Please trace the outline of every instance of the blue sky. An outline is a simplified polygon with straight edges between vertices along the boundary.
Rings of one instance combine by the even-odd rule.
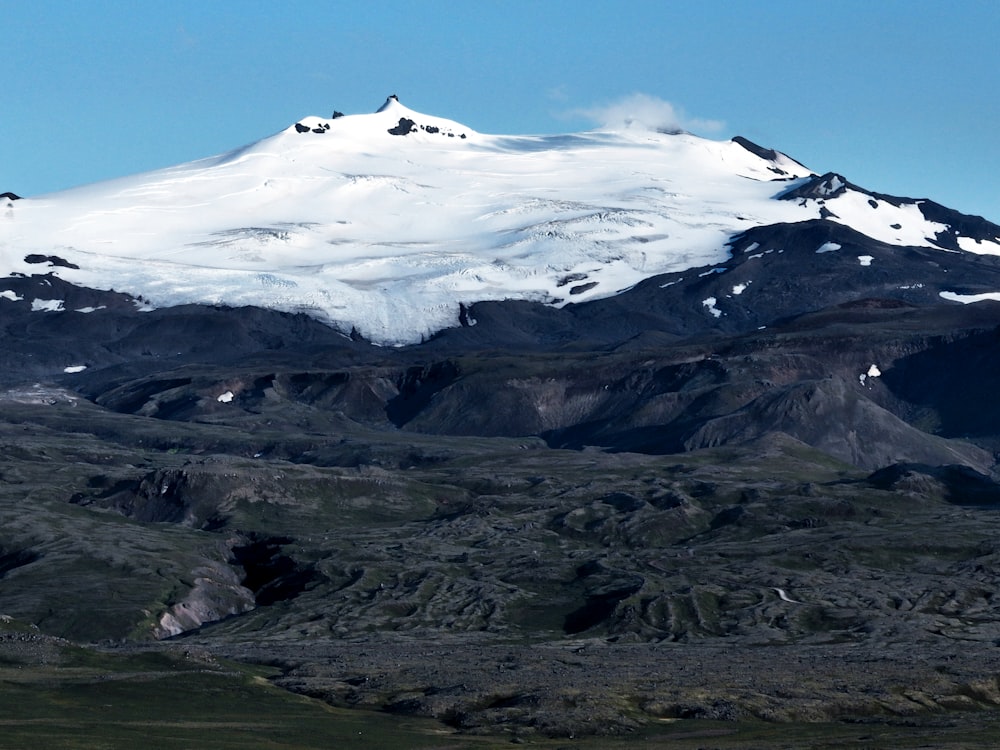
[[[1000,44],[1000,3],[990,0],[767,1],[660,0],[594,4],[564,0],[353,2],[218,0],[125,3],[100,0],[0,0],[0,42],[5,68],[0,100],[0,190],[33,195],[213,155],[272,134],[306,115],[372,112],[394,91],[407,106],[492,133],[550,133],[589,129],[607,112],[621,113],[626,104],[674,117],[698,135],[720,139],[739,134],[787,153],[817,171],[836,171],[864,187],[887,193],[929,198],[1000,223]]]

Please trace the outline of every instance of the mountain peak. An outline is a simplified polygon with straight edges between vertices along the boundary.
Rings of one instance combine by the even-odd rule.
[[[375,112],[379,113],[389,111],[397,107],[402,108],[403,106],[399,101],[397,94],[390,94],[380,108]]]

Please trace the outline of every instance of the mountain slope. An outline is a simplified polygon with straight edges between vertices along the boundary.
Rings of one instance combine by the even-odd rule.
[[[56,276],[82,286],[128,292],[157,307],[188,303],[250,305],[311,314],[345,332],[354,330],[377,344],[412,344],[461,322],[461,305],[490,300],[527,300],[554,306],[612,297],[648,278],[727,262],[733,240],[759,228],[830,218],[884,245],[960,249],[986,253],[1000,251],[1000,227],[925,209],[926,203],[866,193],[836,176],[820,178],[787,156],[740,139],[718,143],[682,133],[596,131],[565,136],[497,136],[478,133],[450,120],[419,114],[390,97],[378,113],[324,119],[311,116],[274,135],[221,156],[36,198],[5,201],[0,227],[0,275],[38,273],[40,261]]]

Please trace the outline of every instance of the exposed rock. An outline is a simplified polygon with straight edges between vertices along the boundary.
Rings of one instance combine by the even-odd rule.
[[[180,601],[174,604],[159,616],[157,624],[153,629],[153,636],[158,639],[176,636],[222,618],[247,612],[253,609],[255,605],[253,593],[239,583],[238,577],[233,568],[221,564],[208,564],[193,571],[193,585]]]
[[[24,257],[24,262],[31,264],[47,263],[51,266],[68,268],[73,269],[79,269],[79,266],[73,264],[58,256],[52,255],[30,254]]]
[[[397,125],[387,131],[389,134],[399,136],[404,136],[417,131],[418,129],[415,122],[411,118],[401,117]]]

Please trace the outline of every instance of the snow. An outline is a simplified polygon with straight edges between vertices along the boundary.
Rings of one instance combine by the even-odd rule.
[[[70,374],[74,374],[79,373],[87,369],[87,365],[72,365],[64,368],[64,373]]]
[[[872,364],[866,372],[859,375],[859,383],[864,386],[868,380],[880,377],[883,374],[876,364]]]
[[[874,257],[869,255],[861,255],[857,257],[860,265],[866,267],[871,266]]]
[[[777,594],[781,601],[789,603],[801,604],[803,603],[789,597],[786,591],[782,588],[774,587],[773,589]]]
[[[88,314],[102,309],[106,309],[106,305],[101,305],[95,307],[91,306],[75,309],[75,312]]]
[[[746,289],[751,282],[747,281],[748,282],[738,284],[733,286],[731,291],[732,295],[741,295]]]
[[[975,239],[969,237],[959,236],[957,240],[959,247],[963,250],[978,254],[1000,255],[1000,241],[983,240]]]
[[[989,300],[1000,301],[1000,292],[993,292],[969,295],[965,295],[947,291],[942,291],[938,295],[946,300],[958,302],[966,304]]]
[[[12,290],[5,290],[0,293],[0,299],[6,299],[13,302],[22,301],[24,298],[18,295]]]
[[[31,310],[34,312],[58,312],[64,309],[64,300],[48,300],[36,298],[32,300]]]
[[[905,203],[896,206],[886,201],[876,200],[877,210],[873,210],[870,201],[875,200],[866,193],[848,188],[836,196],[824,199],[823,205],[832,213],[828,219],[848,226],[871,238],[888,244],[906,246],[919,246],[939,248],[935,237],[947,229],[947,225],[926,220],[920,210],[919,202]],[[806,207],[814,207],[818,210],[820,204],[814,199],[805,200]]]
[[[714,266],[729,259],[731,239],[751,227],[818,218],[820,204],[775,199],[813,174],[784,156],[777,163],[792,178],[778,180],[769,162],[735,143],[631,129],[537,136],[488,135],[447,119],[421,114],[390,98],[378,112],[327,119],[309,116],[273,135],[224,154],[160,170],[18,201],[18,210],[0,225],[0,276],[33,271],[23,260],[28,253],[55,254],[80,268],[54,267],[51,272],[71,283],[143,296],[139,310],[186,303],[260,306],[308,314],[382,345],[408,345],[459,322],[459,304],[485,300],[522,299],[563,306],[570,301],[559,280],[580,273],[599,284],[571,298],[574,303],[611,295],[652,276]],[[927,244],[938,226],[924,221],[916,204],[870,210],[866,196],[848,188],[825,202],[844,222],[876,239],[897,244]],[[60,300],[34,300],[32,310],[62,310]],[[408,135],[390,135],[402,120],[414,122]],[[906,230],[888,229],[898,221]]]
[[[230,389],[221,394],[217,397],[217,401],[221,403],[228,403],[232,402],[234,398],[234,394]]]
[[[717,301],[716,297],[708,297],[702,301],[702,305],[715,317],[718,318],[722,316],[722,311],[716,307]]]
[[[834,242],[826,242],[817,249],[815,253],[819,254],[836,251],[841,249],[843,247],[839,244]]]

